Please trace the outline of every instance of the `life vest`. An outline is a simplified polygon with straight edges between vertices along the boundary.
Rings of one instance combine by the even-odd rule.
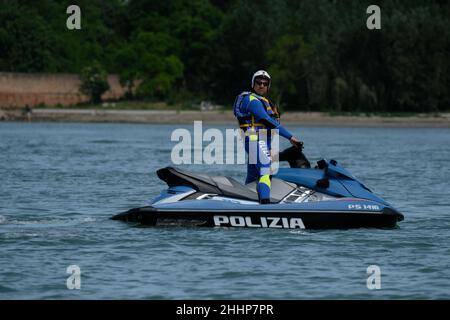
[[[254,99],[259,100],[263,105],[267,114],[278,122],[279,122],[279,115],[272,110],[272,106],[270,102],[267,98],[263,97],[251,92],[245,91],[238,95],[235,101],[234,106],[234,114],[238,121],[240,128],[245,131],[249,129],[249,128],[256,132],[261,129],[266,129],[266,126],[264,124],[256,122],[254,116],[249,112],[244,112],[242,109],[242,103],[244,98],[249,95],[250,102]]]

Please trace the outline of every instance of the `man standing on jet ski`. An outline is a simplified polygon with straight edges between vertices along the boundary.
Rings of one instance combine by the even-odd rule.
[[[294,146],[302,148],[303,143],[280,124],[278,109],[267,97],[271,82],[271,77],[265,70],[258,70],[252,77],[250,92],[245,91],[238,95],[234,104],[234,113],[239,123],[240,128],[245,132],[245,149],[248,155],[246,184],[257,181],[257,188],[260,204],[266,204],[270,203],[270,198],[271,178],[270,174],[271,158],[271,130],[277,129],[280,135],[289,140]]]

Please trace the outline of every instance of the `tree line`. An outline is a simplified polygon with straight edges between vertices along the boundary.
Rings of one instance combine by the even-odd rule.
[[[406,1],[378,1],[381,11],[381,30],[368,30],[366,26],[368,1],[302,0],[262,0],[258,1],[236,0],[170,0],[166,1],[146,0],[39,0],[0,0],[0,71],[23,72],[66,72],[82,74],[88,68],[119,74],[123,86],[128,88],[128,98],[159,100],[175,103],[208,100],[229,105],[240,91],[249,90],[251,75],[258,69],[267,69],[273,78],[270,95],[283,109],[298,110],[380,112],[436,112],[450,110],[450,6],[447,1],[410,0]],[[76,3],[81,9],[81,30],[67,30],[66,25],[66,7]],[[137,80],[138,85],[135,91],[131,89]]]

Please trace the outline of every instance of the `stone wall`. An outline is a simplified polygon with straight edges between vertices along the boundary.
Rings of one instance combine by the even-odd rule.
[[[88,97],[79,93],[79,87],[81,83],[78,75],[72,74],[56,74],[34,73],[14,73],[0,72],[0,108],[21,108],[27,105],[32,107],[41,104],[45,104],[51,106],[61,105],[66,106],[88,101]],[[102,96],[103,100],[113,100],[121,98],[125,93],[125,89],[120,86],[118,75],[109,75],[108,78],[110,89]]]

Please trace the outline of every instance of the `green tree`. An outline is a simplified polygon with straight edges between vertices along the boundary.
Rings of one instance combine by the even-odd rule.
[[[267,55],[268,50],[273,46],[279,36],[283,34],[286,16],[289,12],[284,0],[263,0],[258,2],[248,1],[236,1],[229,8],[217,33],[215,43],[213,47],[213,62],[209,71],[210,77],[208,85],[217,100],[230,103],[240,91],[249,89],[251,76],[257,69],[268,69],[269,65]]]
[[[182,79],[184,66],[177,55],[178,50],[178,43],[175,39],[164,33],[143,32],[139,32],[135,37],[130,44],[120,49],[116,58],[116,65],[119,71],[121,82],[127,85],[129,90],[137,80],[139,84],[136,90],[137,97],[161,98],[159,99],[167,98],[170,93],[176,91],[174,87],[178,81]]]
[[[54,71],[54,65],[52,59],[52,47],[54,43],[54,39],[44,19],[38,15],[33,7],[29,6],[22,6],[15,2],[5,1],[1,4],[0,17],[0,70],[18,72],[39,72]]]
[[[306,83],[308,76],[308,65],[313,57],[313,49],[310,45],[306,43],[301,35],[286,35],[278,39],[273,48],[268,51],[268,56],[271,66],[269,70],[274,80],[272,91],[272,95],[276,96],[276,100],[279,105],[283,104],[293,106],[306,105],[308,101],[308,95]]]
[[[215,59],[216,53],[214,50],[214,45],[217,40],[219,28],[222,22],[223,14],[207,0],[179,0],[174,2],[175,10],[168,20],[172,23],[171,34],[174,38],[179,39],[180,51],[179,58],[183,62],[184,68],[184,77],[183,86],[189,90],[196,92],[203,91],[207,88],[206,84],[210,81],[210,70],[217,62]]]
[[[122,86],[126,88],[126,94],[127,98],[133,98],[134,93],[138,82],[141,71],[139,70],[140,58],[137,51],[129,44],[125,44],[116,52],[115,61],[115,68],[119,74],[119,79]]]
[[[81,81],[80,92],[89,96],[92,103],[97,104],[101,103],[101,98],[102,94],[106,92],[109,88],[109,84],[107,80],[107,74],[106,72],[99,63],[95,61],[91,65],[84,68],[80,76]]]
[[[177,96],[195,100],[206,96],[217,102],[231,104],[238,92],[248,89],[251,76],[256,69],[268,69],[273,75],[271,95],[286,107],[298,110],[389,111],[415,111],[426,112],[450,109],[450,3],[441,0],[381,1],[382,17],[382,30],[370,30],[366,29],[366,10],[369,3],[365,0],[348,1],[312,0],[262,0],[257,2],[241,0],[170,0],[166,1],[144,0],[79,0],[75,2],[82,8],[82,30],[70,31],[66,28],[66,8],[74,1],[66,0],[44,0],[40,1],[18,0],[0,0],[0,71],[31,72],[64,72],[79,73],[94,60],[99,62],[108,73],[119,73],[122,84],[141,98],[172,100]]]

